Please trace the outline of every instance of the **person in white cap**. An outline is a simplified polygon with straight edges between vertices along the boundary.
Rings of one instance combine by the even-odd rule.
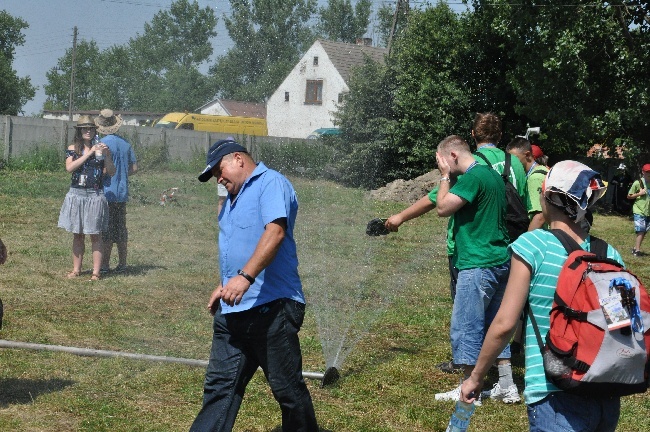
[[[483,386],[486,374],[503,348],[508,344],[527,302],[540,328],[550,328],[550,314],[559,272],[567,258],[566,249],[551,231],[537,229],[525,233],[509,246],[512,255],[510,273],[504,297],[500,308],[487,333],[476,365],[472,373],[461,385],[461,400],[471,403]],[[597,394],[588,397],[566,393],[546,379],[541,353],[529,315],[526,319],[525,368],[525,387],[524,394],[531,431],[615,431],[620,413],[620,398]],[[557,163],[550,170],[543,185],[540,199],[544,216],[551,228],[565,232],[585,250],[590,251],[591,239],[581,223],[587,214],[587,210],[605,193],[605,187],[599,174],[582,163],[568,160]],[[607,257],[623,263],[620,253],[609,244],[607,251]]]

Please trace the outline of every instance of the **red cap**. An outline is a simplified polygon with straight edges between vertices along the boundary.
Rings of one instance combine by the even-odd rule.
[[[544,156],[544,154],[541,148],[535,144],[532,144],[531,146],[532,154],[534,159],[537,159],[543,156]],[[648,164],[649,165],[650,167],[650,164]]]
[[[649,172],[650,170],[650,164],[646,164],[642,166],[642,172]]]

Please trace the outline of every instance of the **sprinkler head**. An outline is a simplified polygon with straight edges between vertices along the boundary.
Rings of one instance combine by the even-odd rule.
[[[340,377],[340,375],[338,371],[335,367],[329,367],[325,372],[323,376],[321,387],[322,388],[329,385],[334,384]]]

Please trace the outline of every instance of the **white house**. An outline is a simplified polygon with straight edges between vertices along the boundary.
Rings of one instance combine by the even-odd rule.
[[[217,98],[199,108],[198,111],[202,114],[232,116],[254,117],[259,118],[266,118],[266,108],[264,104],[248,102],[244,102],[222,99]]]
[[[337,110],[337,105],[342,102],[345,95],[349,90],[347,83],[354,67],[362,65],[365,56],[369,56],[372,60],[383,63],[387,49],[374,47],[364,44],[352,44],[318,39],[308,50],[267,102],[267,122],[269,136],[305,138],[313,131],[320,128],[330,128],[334,126],[332,113]]]

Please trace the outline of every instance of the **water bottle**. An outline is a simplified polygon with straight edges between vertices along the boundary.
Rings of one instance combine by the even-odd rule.
[[[95,158],[99,161],[103,160],[104,158],[103,152],[101,150],[97,150],[95,156]],[[93,139],[92,138],[91,145],[95,146],[98,142],[99,144],[99,137],[97,133]]]
[[[460,400],[457,401],[455,410],[452,414],[450,421],[446,430],[446,432],[466,432],[470,422],[470,419],[475,410],[475,406],[473,403],[469,404]]]

